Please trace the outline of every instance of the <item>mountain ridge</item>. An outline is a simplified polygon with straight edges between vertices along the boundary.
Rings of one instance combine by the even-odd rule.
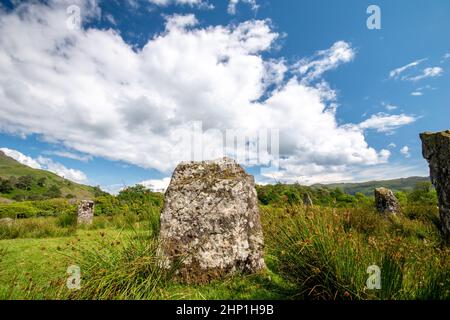
[[[382,180],[374,180],[363,182],[346,182],[342,183],[320,184],[315,184],[310,187],[319,188],[323,187],[331,189],[338,188],[342,189],[346,193],[354,195],[355,193],[360,192],[366,195],[373,195],[373,189],[380,187],[385,187],[390,189],[395,192],[400,191],[408,191],[413,190],[417,183],[430,182],[430,178],[428,177],[413,176],[411,177]]]

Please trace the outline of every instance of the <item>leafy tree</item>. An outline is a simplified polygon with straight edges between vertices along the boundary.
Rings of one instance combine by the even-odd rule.
[[[32,187],[34,182],[34,177],[30,175],[25,175],[27,176],[22,176],[18,178],[16,185],[16,186],[18,189],[27,190],[31,190]]]
[[[42,177],[38,179],[37,184],[39,187],[44,187],[46,182],[46,177]]]
[[[360,192],[356,192],[354,196],[354,197],[356,201],[359,205],[367,205],[371,204],[372,200],[371,198],[367,196]]]
[[[44,196],[48,198],[60,198],[62,195],[62,193],[60,189],[56,185],[53,185],[45,192]]]
[[[408,202],[408,197],[407,193],[403,191],[398,191],[400,192],[396,192],[395,195],[399,202],[402,207],[406,206]]]
[[[93,188],[93,192],[95,197],[105,196],[109,194],[107,193],[102,190],[101,190],[100,186],[96,186],[94,187]]]
[[[297,190],[289,189],[285,191],[284,190],[284,195],[286,196],[288,204],[293,205],[302,203],[302,201],[300,196]]]
[[[13,190],[14,186],[11,181],[10,179],[6,179],[0,178],[0,193],[9,193]]]
[[[408,195],[408,201],[413,203],[417,203],[431,205],[436,205],[437,203],[437,194],[435,190],[430,182],[420,182],[419,184],[418,182],[412,192]]]

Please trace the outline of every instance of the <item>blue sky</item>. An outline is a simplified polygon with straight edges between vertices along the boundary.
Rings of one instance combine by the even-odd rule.
[[[62,1],[2,1],[0,13],[0,147],[12,156],[34,166],[53,171],[70,179],[116,191],[125,185],[143,182],[154,187],[165,186],[175,165],[183,159],[185,144],[177,142],[173,135],[185,135],[191,123],[201,121],[204,129],[244,128],[248,133],[275,127],[280,133],[280,167],[270,175],[260,173],[260,167],[267,167],[270,163],[258,161],[246,165],[260,183],[280,181],[306,183],[384,179],[428,174],[428,168],[421,155],[419,132],[449,130],[450,108],[450,2],[445,0],[427,1],[276,1],[262,0],[230,1],[180,0]],[[377,5],[381,11],[381,29],[368,30],[366,23],[368,5]],[[74,3],[80,10],[82,26],[73,30],[66,24],[72,13],[66,9]],[[215,135],[204,134],[206,158],[211,158],[219,147]]]

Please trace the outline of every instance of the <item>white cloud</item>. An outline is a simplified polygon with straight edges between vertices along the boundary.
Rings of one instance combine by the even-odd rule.
[[[407,158],[409,158],[411,155],[409,149],[409,147],[407,146],[405,146],[400,149],[400,153],[406,157]]]
[[[202,6],[206,4],[207,2],[203,0],[148,0],[149,2],[159,6],[166,6],[175,4],[176,5],[181,5],[198,6]]]
[[[54,155],[65,158],[76,160],[83,162],[88,162],[92,160],[93,158],[92,156],[88,155],[81,155],[76,153],[65,151],[46,151],[42,153],[48,155]]]
[[[411,95],[414,96],[422,96],[423,94],[423,92],[419,91],[415,91],[411,92]]]
[[[331,48],[317,52],[314,57],[300,60],[294,67],[303,78],[303,82],[307,83],[320,77],[327,71],[335,69],[341,64],[350,62],[355,57],[355,51],[348,42],[339,41],[334,43]]]
[[[373,116],[359,125],[337,123],[335,114],[336,108],[335,95],[326,83],[320,80],[317,86],[308,85],[309,80],[319,80],[323,73],[353,59],[355,54],[349,43],[338,41],[328,49],[320,51],[301,66],[301,81],[294,75],[285,81],[287,68],[283,60],[276,62],[264,58],[262,54],[272,48],[278,36],[271,28],[269,20],[250,20],[237,25],[198,27],[194,15],[167,17],[166,31],[149,39],[142,49],[133,49],[115,31],[90,29],[75,31],[65,28],[67,18],[64,5],[20,4],[21,11],[0,12],[0,130],[11,133],[40,135],[45,139],[63,144],[67,149],[86,154],[168,172],[180,161],[189,159],[187,146],[182,138],[191,134],[194,121],[202,121],[203,130],[216,129],[222,132],[228,128],[244,128],[250,134],[269,128],[280,129],[280,153],[284,159],[282,165],[289,176],[323,178],[328,175],[345,175],[345,170],[354,165],[374,165],[386,162],[390,153],[386,150],[378,151],[368,145],[364,136],[364,130],[374,128],[382,133],[412,122],[414,118],[406,115],[392,116]],[[204,158],[212,158],[222,151],[222,139],[211,131],[206,131],[202,137],[208,148]],[[275,90],[266,93],[268,83],[275,84]]]
[[[14,159],[20,163],[28,166],[35,169],[40,169],[49,171],[54,173],[64,178],[75,182],[82,183],[86,183],[88,179],[86,175],[82,171],[74,169],[70,169],[59,163],[55,162],[51,159],[40,156],[36,159],[31,158],[16,150],[5,148],[0,148],[0,150],[10,157]]]
[[[166,26],[166,30],[170,31],[178,29],[179,30],[183,29],[187,27],[195,26],[198,22],[196,18],[193,14],[184,15],[180,15],[176,14],[171,16],[166,17],[167,21]]]
[[[106,14],[105,17],[105,19],[109,22],[114,25],[118,24],[117,23],[113,15],[111,14]]]
[[[159,192],[163,192],[166,190],[170,183],[171,178],[169,177],[164,177],[166,178],[158,179],[152,179],[143,181],[139,183],[138,184],[142,185],[151,190],[152,191]]]
[[[31,157],[27,156],[20,152],[19,151],[7,148],[0,148],[0,152],[1,151],[6,155],[11,158],[12,158],[20,163],[35,169],[42,169],[41,165],[35,160]]]
[[[395,69],[391,71],[390,70],[389,77],[392,78],[398,78],[402,73],[411,68],[415,67],[423,62],[427,60],[427,58],[423,58],[425,59],[420,59],[401,67]]]
[[[80,170],[72,169],[66,167],[60,163],[54,162],[52,159],[40,156],[36,159],[41,165],[43,170],[47,170],[56,174],[61,177],[79,183],[86,183],[88,180],[86,175]]]
[[[422,74],[415,76],[406,76],[401,79],[405,80],[412,81],[418,81],[427,78],[431,78],[441,76],[444,70],[440,67],[428,67],[430,68],[425,68],[422,72]]]
[[[256,0],[229,0],[228,6],[227,10],[229,14],[233,15],[236,14],[236,8],[239,2],[245,3],[249,5],[250,5],[252,10],[255,11],[257,10],[259,6],[257,5]]]
[[[402,126],[415,122],[418,119],[413,116],[403,114],[397,115],[391,115],[383,113],[380,113],[373,115],[368,119],[359,124],[359,127],[364,130],[369,129],[373,129],[378,132],[382,132],[391,133],[396,129]]]
[[[384,103],[384,101],[382,104],[385,108],[386,110],[391,111],[398,109],[398,106],[388,103]]]
[[[396,148],[396,144],[392,142],[388,145],[388,148]]]

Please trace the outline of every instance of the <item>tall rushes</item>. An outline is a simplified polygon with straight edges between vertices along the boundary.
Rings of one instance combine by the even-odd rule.
[[[299,289],[298,298],[317,299],[360,299],[365,298],[370,294],[366,292],[365,286],[368,275],[366,272],[369,265],[380,263],[382,257],[375,251],[368,250],[363,244],[360,234],[350,232],[346,233],[340,218],[333,210],[327,210],[311,208],[306,209],[299,207],[293,209],[294,214],[276,218],[271,221],[281,221],[277,224],[270,224],[276,229],[271,232],[266,232],[266,238],[268,235],[269,252],[277,257],[276,267],[283,276],[298,285]],[[264,214],[270,214],[270,210]]]
[[[81,288],[70,295],[71,299],[151,299],[157,297],[159,291],[174,273],[175,268],[168,269],[164,267],[163,261],[158,252],[158,241],[154,238],[137,232],[130,236],[124,237],[120,241],[106,237],[100,240],[100,245],[83,248],[78,259],[82,275]]]
[[[384,217],[368,209],[357,208],[353,209],[338,209],[319,207],[300,207],[289,207],[284,210],[267,207],[262,208],[267,250],[276,271],[285,279],[297,285],[298,291],[296,298],[313,299],[450,299],[450,249],[440,246],[437,229],[431,219],[412,220],[405,216],[391,217]],[[369,265],[379,269],[381,289],[367,288],[367,281],[370,275]]]
[[[176,265],[166,267],[159,251],[159,209],[154,206],[150,206],[138,219],[137,230],[134,226],[137,221],[129,218],[129,214],[123,216],[120,220],[120,225],[125,229],[132,231],[116,239],[111,238],[102,233],[98,244],[79,250],[79,255],[76,259],[79,263],[82,275],[81,289],[73,292],[70,297],[74,299],[149,299],[156,298],[164,286],[170,280],[177,269]]]

